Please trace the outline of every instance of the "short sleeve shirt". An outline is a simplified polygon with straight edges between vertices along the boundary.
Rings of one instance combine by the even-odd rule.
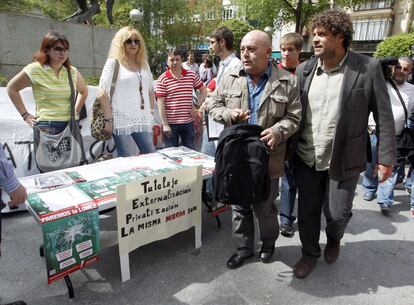
[[[71,92],[68,79],[67,69],[63,66],[58,77],[55,74],[53,69],[49,66],[43,65],[36,61],[26,66],[23,70],[31,80],[34,98],[36,103],[36,115],[39,116],[39,121],[70,121],[71,102],[70,100]],[[71,73],[73,82],[75,87],[76,81],[77,71],[75,67],[71,67]]]
[[[193,121],[192,110],[192,103],[193,89],[200,89],[203,85],[198,75],[197,75],[192,71],[182,69],[181,79],[176,79],[171,73],[169,69],[161,75],[158,80],[156,95],[158,97],[165,97],[165,107],[166,117],[169,124],[185,124]]]

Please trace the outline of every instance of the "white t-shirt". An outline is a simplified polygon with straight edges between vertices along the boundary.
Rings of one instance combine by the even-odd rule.
[[[198,75],[199,73],[199,67],[196,63],[192,64],[192,65],[187,62],[189,61],[182,63],[182,67],[187,70],[190,70],[194,72]]]
[[[140,72],[133,72],[129,70],[120,63],[118,76],[111,102],[114,121],[114,133],[117,135],[127,135],[136,132],[151,132],[153,124],[153,115],[151,114],[149,94],[153,87],[153,78],[150,70],[142,68]],[[109,95],[115,66],[115,59],[108,58],[103,69],[100,79],[99,88],[102,89]],[[141,99],[140,88],[142,85],[142,95],[144,99],[144,109],[141,109]]]
[[[391,104],[395,125],[395,131],[396,135],[400,135],[404,127],[405,121],[405,116],[404,109],[401,103],[397,93],[388,81],[386,84],[390,98]],[[396,85],[405,103],[408,113],[408,117],[410,117],[410,113],[414,110],[414,85],[405,82],[400,86]],[[371,112],[369,119],[369,126],[375,126],[375,121]]]

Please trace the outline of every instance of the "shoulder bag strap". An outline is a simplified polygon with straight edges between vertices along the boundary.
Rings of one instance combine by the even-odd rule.
[[[71,106],[71,120],[75,120],[75,102],[76,104],[75,95],[75,91],[73,82],[71,72],[71,68],[70,66],[68,70],[67,68],[68,78],[69,84],[71,92],[70,98]]]
[[[116,83],[118,78],[119,70],[120,65],[118,60],[116,59],[115,58],[115,63],[114,72],[113,74],[111,86],[110,93],[111,103],[112,101],[112,97],[115,89]]]
[[[70,102],[71,100],[71,118],[69,122],[71,132],[73,136],[77,141],[79,144],[81,148],[82,154],[82,160],[80,161],[80,165],[86,164],[88,163],[86,159],[84,149],[82,136],[79,128],[75,119],[75,107],[76,99],[75,90],[71,73],[71,68],[69,68],[68,73],[68,79],[71,91]]]
[[[405,119],[405,125],[408,126],[408,113],[404,100],[401,95],[399,90],[395,83],[391,78],[389,81],[391,85],[394,89],[395,90],[402,105],[404,109]]]

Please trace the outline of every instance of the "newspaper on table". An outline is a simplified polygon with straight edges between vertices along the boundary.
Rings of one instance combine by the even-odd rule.
[[[195,166],[199,165],[202,166],[202,174],[204,178],[211,176],[213,172],[215,167],[215,163],[214,158],[205,154],[195,151],[183,146],[178,147],[172,147],[158,150],[159,154],[161,154],[169,158],[182,166],[186,167],[191,166]]]

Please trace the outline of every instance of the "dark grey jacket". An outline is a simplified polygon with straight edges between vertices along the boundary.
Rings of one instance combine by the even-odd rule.
[[[391,165],[396,164],[396,149],[394,121],[390,101],[381,67],[379,61],[366,56],[349,51],[345,64],[344,76],[340,93],[340,106],[336,131],[334,139],[329,171],[330,178],[337,181],[346,180],[359,174],[366,169],[367,157],[371,155],[367,128],[369,112],[372,112],[377,125],[378,147],[378,164]],[[292,139],[293,151],[303,129],[308,105],[308,93],[316,65],[315,65],[306,80],[303,73],[306,63],[303,63],[296,68],[296,73],[301,90],[302,120],[298,131]]]

